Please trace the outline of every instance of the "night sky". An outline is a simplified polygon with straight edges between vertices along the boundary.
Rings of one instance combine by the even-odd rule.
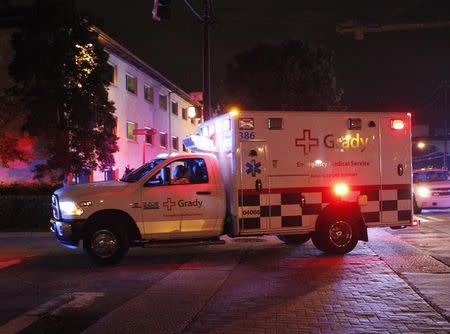
[[[335,51],[338,85],[344,89],[344,105],[351,110],[364,110],[377,111],[401,109],[412,109],[424,114],[422,103],[442,81],[450,78],[450,28],[415,31],[374,33],[367,35],[363,41],[357,41],[351,34],[341,35],[336,32],[336,23],[351,19],[372,23],[397,23],[445,20],[450,19],[449,1],[346,1],[324,0],[307,1],[291,0],[279,1],[249,0],[241,1],[215,0],[214,4],[215,22],[212,32],[212,60],[213,102],[220,99],[226,64],[233,60],[234,55],[261,42],[279,43],[284,40],[293,39],[308,41],[312,44],[326,46]],[[169,22],[157,23],[151,20],[152,0],[115,1],[97,0],[77,0],[78,8],[100,19],[99,26],[106,32],[186,91],[200,91],[202,86],[202,27],[181,0],[172,0],[172,18]],[[191,0],[194,7],[201,9],[203,1]]]

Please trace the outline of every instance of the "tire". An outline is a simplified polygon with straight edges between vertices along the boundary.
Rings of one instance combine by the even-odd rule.
[[[359,223],[350,215],[343,216],[335,215],[330,215],[325,217],[319,226],[317,231],[311,234],[312,241],[315,247],[324,252],[335,254],[344,254],[349,252],[354,249],[358,241],[360,232]]]
[[[414,197],[413,200],[413,213],[416,214],[421,214],[422,210],[422,209],[418,207],[416,201]]]
[[[390,228],[394,230],[397,230],[406,228],[408,226],[402,225],[400,226],[391,226]]]
[[[279,235],[276,237],[280,238],[278,239],[287,244],[289,244],[300,245],[306,243],[309,239],[310,241],[310,234],[298,234],[294,235]]]
[[[120,262],[127,253],[129,249],[129,240],[125,229],[121,228],[116,224],[95,224],[89,228],[83,241],[83,246],[86,252],[94,263],[100,265],[112,265]]]

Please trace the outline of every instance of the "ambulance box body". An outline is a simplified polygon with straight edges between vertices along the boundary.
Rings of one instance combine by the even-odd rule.
[[[304,112],[242,112],[237,115],[227,114],[202,124],[199,133],[213,142],[208,147],[214,147],[220,163],[227,191],[228,213],[238,221],[234,226],[234,234],[247,234],[269,233],[273,234],[309,232],[315,231],[318,216],[329,204],[338,201],[357,203],[366,226],[403,226],[412,224],[411,177],[411,127],[410,116],[405,113]]]

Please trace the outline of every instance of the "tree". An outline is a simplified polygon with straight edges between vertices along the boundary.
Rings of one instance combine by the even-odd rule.
[[[40,149],[47,158],[46,163],[38,166],[35,171],[37,179],[47,176],[61,180],[66,172],[80,173],[84,168],[94,169],[99,168],[103,170],[110,168],[114,163],[113,153],[117,151],[117,138],[114,133],[115,122],[113,114],[115,109],[112,101],[109,101],[107,88],[110,83],[111,69],[107,62],[108,56],[98,39],[98,34],[92,30],[89,21],[74,11],[69,2],[52,0],[38,0],[19,31],[13,35],[12,42],[15,56],[10,66],[10,73],[17,83],[12,93],[23,99],[27,115],[25,129],[32,135],[37,137]]]
[[[14,161],[27,161],[27,155],[20,145],[20,141],[21,131],[15,126],[23,115],[20,111],[20,105],[19,101],[12,101],[10,97],[6,95],[0,97],[0,167],[9,167],[9,164]]]
[[[341,100],[342,90],[337,88],[334,67],[333,53],[323,48],[312,48],[307,44],[300,41],[288,41],[279,45],[261,44],[248,51],[239,54],[235,57],[235,61],[227,66],[225,85],[225,101],[228,105],[237,103],[246,109],[257,110],[330,110],[338,106]]]

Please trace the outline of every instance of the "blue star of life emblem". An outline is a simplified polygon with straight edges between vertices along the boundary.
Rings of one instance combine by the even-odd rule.
[[[252,174],[250,175],[255,178],[256,174],[261,173],[261,163],[257,162],[254,159],[250,161],[252,162],[247,162],[245,166],[246,172],[248,174]]]

